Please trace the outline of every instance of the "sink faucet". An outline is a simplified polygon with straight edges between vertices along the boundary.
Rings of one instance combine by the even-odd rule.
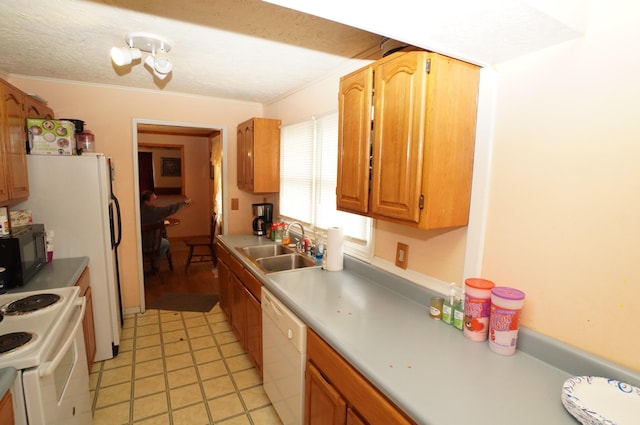
[[[301,223],[295,221],[290,223],[289,223],[286,229],[285,233],[289,234],[289,231],[292,225],[298,225],[301,231],[302,237],[303,242],[305,237],[304,230],[304,229]],[[296,239],[296,247],[297,251],[302,249],[302,245],[301,244],[300,239]]]

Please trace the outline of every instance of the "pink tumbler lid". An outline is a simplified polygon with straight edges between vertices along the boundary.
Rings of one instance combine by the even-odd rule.
[[[488,290],[495,287],[495,283],[489,280],[480,278],[468,278],[465,280],[465,284],[473,288],[484,290]]]
[[[509,300],[521,300],[525,298],[525,293],[517,289],[508,287],[498,286],[500,287],[495,287],[491,289],[491,294],[501,298]]]

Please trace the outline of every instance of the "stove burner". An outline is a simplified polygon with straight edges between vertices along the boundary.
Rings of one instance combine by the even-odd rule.
[[[0,336],[0,354],[8,352],[20,347],[31,341],[33,334],[26,332],[15,332],[13,333],[5,334]]]
[[[12,302],[6,306],[5,314],[10,315],[18,315],[33,312],[44,308],[54,304],[60,299],[59,295],[47,293],[43,293],[41,294],[33,295],[22,298]]]

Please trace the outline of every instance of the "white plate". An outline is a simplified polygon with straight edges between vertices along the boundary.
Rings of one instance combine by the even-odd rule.
[[[640,423],[640,388],[615,380],[601,377],[585,376],[568,378],[563,385],[562,394],[562,402],[565,408],[581,423],[585,425],[636,425]]]

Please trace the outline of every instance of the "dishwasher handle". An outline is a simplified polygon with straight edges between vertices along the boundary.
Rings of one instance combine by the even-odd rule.
[[[268,295],[265,296],[263,293],[263,298],[262,300],[263,304],[263,308],[272,311],[279,317],[283,317],[283,313],[273,301],[271,297]]]
[[[301,320],[269,291],[264,287],[262,287],[262,309],[263,329],[267,320],[271,322],[276,329],[294,345],[299,352],[306,353],[306,331],[307,327],[305,323]]]

